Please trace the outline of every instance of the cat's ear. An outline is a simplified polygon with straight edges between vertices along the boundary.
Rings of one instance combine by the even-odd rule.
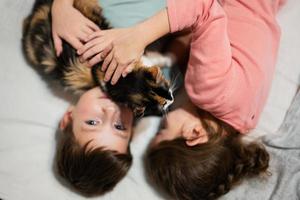
[[[159,67],[158,66],[154,66],[149,68],[149,72],[151,73],[153,77],[155,77],[157,83],[161,81],[162,77],[162,73]]]
[[[136,106],[138,107],[134,107],[133,109],[133,112],[134,116],[138,118],[143,116],[144,114],[144,110],[145,112],[146,107]]]
[[[159,67],[155,66],[151,66],[153,67],[148,68],[148,71],[155,77],[156,77],[160,70]]]
[[[72,120],[72,112],[74,107],[72,106],[71,105],[65,113],[64,113],[63,117],[60,122],[59,126],[60,130],[62,130],[63,131]]]

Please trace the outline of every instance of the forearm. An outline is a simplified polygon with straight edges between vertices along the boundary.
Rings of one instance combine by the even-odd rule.
[[[74,0],[54,0],[52,6],[52,10],[58,10],[58,11],[63,7],[70,6],[68,7],[73,6]]]
[[[53,3],[62,3],[70,5],[73,5],[74,1],[75,0],[54,0]]]
[[[143,41],[141,41],[144,45],[145,47],[156,40],[170,32],[170,27],[168,17],[167,9],[165,8],[159,12],[155,15],[143,22],[133,27],[133,28],[137,34],[137,36]]]

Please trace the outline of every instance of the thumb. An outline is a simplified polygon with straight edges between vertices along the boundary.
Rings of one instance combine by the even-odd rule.
[[[53,33],[53,38],[56,54],[56,56],[59,56],[61,53],[63,49],[62,45],[62,41],[60,37],[54,32]]]

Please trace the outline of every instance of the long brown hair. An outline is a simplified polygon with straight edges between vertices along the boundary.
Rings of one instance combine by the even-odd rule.
[[[128,154],[121,154],[115,151],[105,150],[102,147],[90,150],[87,147],[88,143],[82,147],[75,139],[72,129],[72,123],[70,123],[60,135],[61,138],[58,144],[56,158],[56,162],[58,174],[64,178],[76,191],[86,196],[90,196],[101,195],[113,189],[118,182],[126,175],[132,163],[132,156],[128,147]]]
[[[269,159],[269,155],[262,145],[254,142],[246,144],[241,138],[240,134],[231,127],[218,119],[214,119],[217,123],[217,127],[212,127],[206,119],[213,117],[206,113],[202,117],[202,122],[209,136],[209,142],[190,147],[185,144],[185,139],[180,138],[170,141],[164,141],[153,147],[149,150],[146,156],[146,166],[147,174],[152,182],[159,188],[174,198],[180,200],[189,200],[214,199],[228,192],[234,184],[238,183],[243,177],[257,175],[265,171],[268,167]]]

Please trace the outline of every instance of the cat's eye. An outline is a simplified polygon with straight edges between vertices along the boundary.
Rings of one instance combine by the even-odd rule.
[[[94,126],[98,124],[99,122],[95,120],[89,120],[85,121],[86,124],[92,126]]]
[[[117,123],[114,125],[116,129],[124,131],[125,130],[126,130],[125,126],[121,123]]]

